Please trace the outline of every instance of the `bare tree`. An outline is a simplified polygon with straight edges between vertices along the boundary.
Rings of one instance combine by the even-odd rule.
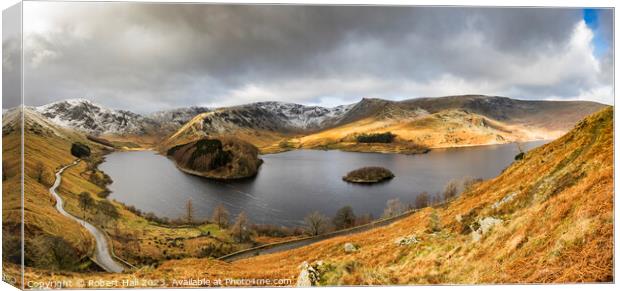
[[[321,214],[317,211],[315,211],[306,216],[304,220],[306,225],[307,231],[310,235],[314,236],[325,233],[327,229],[328,225],[328,218]]]
[[[524,158],[525,154],[524,148],[522,144],[519,142],[515,142],[516,145],[519,152],[514,158],[516,160],[522,160]]]
[[[394,198],[396,199],[391,199],[387,201],[386,205],[386,209],[385,209],[382,217],[387,218],[396,216],[403,213],[404,207],[399,198]]]
[[[225,205],[219,204],[214,210],[212,216],[212,220],[217,224],[219,228],[225,228],[228,226],[229,220],[229,213],[224,206]]]
[[[233,236],[238,242],[242,242],[246,241],[249,237],[249,232],[247,214],[246,216],[245,212],[241,212],[237,217],[233,226],[231,230],[231,232]]]
[[[525,152],[522,143],[521,143],[517,141],[518,142],[515,142],[516,145],[519,152],[519,153],[523,153]]]
[[[94,200],[88,192],[81,192],[79,195],[79,205],[83,212],[83,216],[84,220],[85,218],[86,209],[90,208],[94,205],[95,201]]]
[[[94,203],[94,208],[96,212],[94,216],[91,218],[95,224],[97,224],[103,228],[107,228],[110,223],[113,223],[120,218],[120,214],[117,209],[115,205],[107,199],[104,199]]]
[[[364,225],[369,223],[373,221],[374,219],[373,215],[369,213],[362,215],[358,217],[357,217],[356,221],[356,225]]]
[[[483,181],[481,178],[465,177],[463,180],[463,192],[467,192],[473,189],[474,185]]]
[[[193,222],[193,206],[192,199],[189,199],[186,204],[186,220],[188,224],[192,224]]]
[[[424,208],[430,205],[430,197],[428,193],[426,192],[421,192],[415,199],[415,208],[418,209]]]
[[[342,229],[349,228],[354,226],[356,221],[356,217],[353,210],[351,206],[344,206],[338,210],[332,221],[336,229]]]
[[[455,180],[450,180],[446,186],[445,186],[443,194],[444,201],[448,201],[455,197],[458,193],[458,182]]]

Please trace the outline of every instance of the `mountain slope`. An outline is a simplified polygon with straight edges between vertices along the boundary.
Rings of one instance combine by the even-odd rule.
[[[423,98],[396,102],[378,99],[364,99],[351,108],[333,127],[301,137],[296,137],[286,140],[286,145],[293,148],[328,148],[359,151],[406,152],[408,148],[419,146],[433,148],[482,145],[557,138],[566,132],[580,119],[600,109],[605,105],[590,102],[534,101],[513,100],[508,98],[472,95],[432,98]],[[390,132],[398,136],[394,144],[375,145],[361,145],[356,142],[356,136],[363,133],[380,133]],[[550,120],[549,116],[555,117]]]
[[[378,118],[370,117],[337,127],[288,141],[289,145],[301,148],[320,148],[324,147],[338,149],[349,149],[359,145],[356,140],[356,136],[363,133],[372,133],[391,132],[397,136],[396,142],[384,145],[385,151],[389,152],[391,148],[403,144],[418,145],[431,148],[440,147],[468,146],[477,145],[503,143],[519,140],[528,140],[541,139],[548,136],[530,136],[524,132],[518,131],[516,127],[473,113],[469,113],[461,110],[447,110],[432,114],[426,111],[418,109],[415,113],[411,113],[406,116],[401,114],[396,118],[390,117]]]
[[[465,146],[556,138],[565,132],[581,118],[599,109],[604,105],[591,102],[528,101],[499,97],[472,95],[424,98],[399,101],[363,98],[359,103],[328,108],[280,102],[260,102],[211,110],[203,107],[180,108],[142,115],[123,110],[110,109],[83,99],[72,99],[32,108],[58,126],[73,129],[119,143],[125,143],[140,147],[167,149],[172,146],[193,141],[205,137],[223,137],[234,136],[245,140],[260,148],[262,152],[275,152],[297,148],[328,148],[359,151],[417,153],[422,148]],[[359,134],[386,132],[390,131],[398,136],[394,144],[359,144],[354,141]]]
[[[298,104],[278,102],[259,102],[245,105],[223,108],[197,115],[166,140],[164,147],[168,147],[191,141],[206,136],[236,136],[254,144],[259,147],[265,147],[288,136],[313,132],[337,123],[340,118],[352,107],[346,105],[330,108],[314,106],[306,106]]]
[[[462,196],[442,207],[428,208],[390,226],[359,234],[334,239],[291,251],[248,259],[232,263],[228,272],[240,277],[248,276],[253,277],[268,276],[267,272],[253,271],[250,266],[260,266],[273,272],[295,276],[298,271],[294,269],[303,262],[323,261],[322,274],[323,284],[402,284],[556,282],[613,281],[613,110],[608,108],[579,122],[573,130],[556,141],[528,152],[523,160],[516,162],[495,178],[477,185]],[[399,238],[414,235],[419,243],[403,246],[396,243]],[[352,254],[344,253],[343,246],[347,241],[359,246],[359,251]],[[171,262],[161,269],[176,267],[176,262]]]
[[[132,112],[124,110],[114,110],[94,103],[86,99],[70,99],[32,108],[37,112],[59,126],[73,129],[91,134],[146,134],[151,129],[159,125],[154,121]]]
[[[165,146],[172,146],[206,136],[241,135],[257,146],[265,153],[301,148],[339,149],[344,150],[378,152],[419,153],[421,148],[452,147],[503,143],[557,138],[568,130],[581,118],[603,108],[602,104],[578,101],[529,101],[498,97],[475,95],[465,95],[433,98],[423,98],[400,101],[391,101],[373,98],[365,98],[355,104],[330,109],[273,102],[263,102],[221,109],[197,116],[182,127],[165,141]],[[398,135],[393,144],[361,144],[356,142],[356,136],[362,134],[388,132]],[[549,116],[555,117],[550,121]]]
[[[64,172],[58,192],[64,201],[64,209],[76,217],[83,217],[107,233],[116,254],[133,264],[144,265],[178,256],[200,256],[204,248],[217,244],[222,252],[230,252],[250,246],[233,242],[228,233],[213,225],[204,224],[186,227],[170,227],[160,221],[154,224],[152,217],[107,197],[107,184],[111,180],[96,167],[102,160],[108,149],[88,139],[84,133],[58,126],[30,108],[25,108],[24,145],[24,207],[22,212],[20,184],[21,180],[20,169],[21,130],[19,126],[20,117],[17,110],[8,110],[3,117],[3,213],[3,266],[6,273],[18,278],[21,261],[20,228],[23,214],[26,261],[26,266],[36,268],[38,273],[45,274],[68,271],[97,272],[89,258],[95,246],[91,235],[78,223],[60,214],[55,207],[56,200],[50,195],[49,188],[54,180],[54,172],[64,165],[72,163],[75,159],[71,152],[72,144],[77,141],[91,148],[92,155]],[[86,210],[80,206],[80,197],[86,191],[94,201]],[[161,246],[157,243],[163,237],[183,241],[187,244]],[[140,239],[128,244],[126,240],[136,234],[140,233]],[[203,236],[204,231],[210,231],[211,236]]]
[[[391,225],[356,234],[330,239],[293,250],[250,258],[229,263],[211,259],[188,259],[168,261],[156,268],[138,270],[131,274],[35,274],[32,269],[26,269],[26,279],[60,279],[78,282],[90,279],[166,278],[172,276],[182,278],[241,278],[245,279],[288,278],[295,285],[304,262],[317,267],[320,277],[316,285],[430,284],[609,282],[613,281],[613,109],[607,108],[578,123],[575,128],[557,140],[526,153],[523,159],[512,164],[498,177],[476,184],[459,197],[441,206],[425,208]],[[357,251],[345,252],[344,243],[351,243],[357,246]],[[246,281],[232,281],[231,285],[243,285]]]
[[[180,108],[155,112],[147,115],[147,117],[162,125],[168,125],[176,130],[176,129],[189,121],[197,115],[210,111],[210,109],[205,107],[193,106],[185,108]]]
[[[518,100],[505,97],[474,95],[465,95],[461,96],[451,96],[439,98],[422,98],[403,101],[403,106],[411,108],[422,108],[432,113],[448,109],[461,109],[491,118],[503,122],[543,128],[547,130],[555,130],[568,131],[578,121],[590,114],[602,109],[606,106],[600,103],[585,101],[556,101],[534,100]],[[553,116],[553,120],[550,120],[549,116]]]
[[[63,248],[67,258],[73,257],[76,261],[67,260],[69,264],[83,261],[93,247],[93,242],[87,231],[74,221],[63,216],[54,208],[54,201],[47,190],[53,181],[53,173],[60,165],[70,163],[74,158],[70,152],[71,141],[79,141],[90,145],[94,152],[99,150],[96,146],[92,146],[84,137],[72,131],[57,126],[38,113],[28,108],[24,108],[24,173],[23,177],[24,187],[23,216],[26,258],[26,265],[46,265],[42,245],[55,244],[54,248]],[[21,261],[19,255],[15,256],[21,252],[21,246],[9,244],[19,242],[19,227],[22,223],[21,210],[19,165],[21,138],[19,128],[19,116],[16,109],[11,109],[3,118],[3,166],[6,172],[3,178],[3,234],[4,238],[3,251],[6,256],[15,257],[6,261],[16,263]],[[59,267],[50,263],[49,268]],[[69,184],[75,179],[68,179]]]

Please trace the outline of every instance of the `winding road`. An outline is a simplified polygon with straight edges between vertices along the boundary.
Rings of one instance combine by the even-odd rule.
[[[92,234],[95,239],[96,244],[95,255],[95,261],[104,269],[109,272],[119,273],[124,271],[124,267],[115,261],[111,256],[106,237],[100,230],[91,224],[68,213],[63,207],[64,202],[56,190],[61,183],[62,177],[62,173],[69,167],[77,165],[80,161],[80,159],[76,159],[73,163],[63,167],[56,172],[54,184],[50,187],[49,191],[55,198],[57,202],[56,204],[56,208],[61,214],[74,220],[84,227]]]

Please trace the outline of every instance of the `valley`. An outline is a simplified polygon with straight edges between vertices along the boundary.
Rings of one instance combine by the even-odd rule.
[[[484,96],[452,96],[395,101],[364,99],[356,104],[327,108],[270,102],[215,109],[196,107],[148,115],[107,109],[86,100],[61,101],[55,104],[24,109],[25,155],[25,247],[28,258],[26,278],[76,281],[92,278],[121,279],[178,276],[216,278],[288,278],[295,285],[300,265],[314,267],[323,277],[311,285],[356,284],[420,284],[494,282],[608,281],[611,257],[591,254],[592,249],[610,248],[613,217],[611,210],[613,173],[611,141],[612,108],[591,102],[526,101]],[[153,183],[150,193],[115,186],[123,179],[105,164],[116,155],[143,155],[149,149],[151,155],[170,163],[162,154],[177,146],[207,139],[226,140],[233,137],[255,147],[265,161],[254,180],[219,184],[212,181],[188,182],[185,193],[154,192],[166,188]],[[304,221],[312,208],[331,215],[352,203],[359,219],[352,224],[362,225],[386,214],[392,198],[402,199],[395,213],[414,208],[423,208],[414,214],[386,226],[319,242],[313,245],[228,263],[215,259],[230,253],[264,244],[309,236]],[[79,223],[59,214],[48,190],[54,181],[53,173],[74,161],[68,149],[77,141],[90,147],[93,156],[65,170],[58,192],[68,213],[92,223],[109,237],[112,253],[137,267],[118,275],[103,273],[90,259],[96,246],[92,237]],[[3,136],[4,154],[3,201],[4,235],[17,239],[19,224],[19,116],[15,110],[3,114]],[[350,188],[340,179],[346,172],[373,162],[394,170],[396,178],[375,188]],[[158,215],[156,206],[146,210],[122,199],[137,193],[155,205],[172,198],[173,215]],[[263,187],[297,179],[309,186],[327,180],[312,201],[299,184],[289,184],[286,189]],[[289,201],[307,207],[302,209],[283,204],[275,206],[260,199],[273,192],[273,198],[294,191],[301,192]],[[7,272],[17,272],[17,244],[3,245]],[[475,175],[458,187],[461,196],[442,196],[447,186],[466,172]],[[293,216],[284,213],[256,214],[253,209],[288,209]],[[585,263],[600,266],[586,275],[577,273]],[[149,173],[147,163],[137,173],[156,178],[159,167]],[[216,222],[214,214],[225,209],[227,225]],[[486,159],[496,162],[489,168],[469,163]],[[342,252],[345,243],[357,245],[355,252]],[[174,167],[167,177],[187,176]],[[482,263],[476,267],[464,265],[474,257]],[[420,194],[430,195],[425,203],[418,204]],[[346,194],[335,201],[330,195],[336,192]],[[323,166],[311,166],[319,159],[327,159]],[[479,226],[493,220],[489,231]],[[553,270],[548,273],[522,271],[545,269]],[[231,196],[222,200],[209,192]],[[247,196],[234,200],[233,191]],[[514,156],[521,151],[528,151],[517,161]],[[406,245],[393,243],[405,236]],[[120,164],[115,167],[131,171],[129,166]],[[503,269],[504,277],[498,277],[497,267]],[[577,261],[579,255],[593,261]],[[579,193],[592,193],[588,200]],[[325,167],[331,161],[334,172]],[[555,140],[536,148],[547,140]]]

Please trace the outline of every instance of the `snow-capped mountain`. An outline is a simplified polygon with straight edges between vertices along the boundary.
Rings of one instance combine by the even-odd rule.
[[[250,104],[224,108],[220,108],[206,114],[202,114],[202,120],[194,120],[194,122],[202,122],[199,126],[205,133],[225,133],[241,128],[255,129],[282,132],[305,132],[319,130],[336,123],[351,107],[351,105],[347,105],[331,108],[327,108],[316,106],[306,106],[298,104],[279,102],[259,102]]]
[[[267,147],[291,136],[305,136],[334,129],[334,133],[318,136],[339,140],[351,133],[349,128],[341,128],[362,120],[366,123],[374,123],[382,130],[386,130],[386,124],[405,124],[417,118],[447,111],[456,111],[475,114],[509,125],[524,125],[542,130],[561,131],[569,129],[585,115],[600,109],[604,105],[589,102],[529,101],[489,96],[467,95],[436,98],[423,98],[398,101],[392,101],[366,97],[357,103],[329,108],[281,102],[260,102],[230,107],[211,109],[196,107],[181,108],[142,115],[124,110],[109,109],[85,99],[73,99],[55,102],[47,105],[29,108],[53,124],[93,135],[107,134],[118,135],[134,135],[151,136],[164,138],[167,145],[174,145],[193,140],[197,137],[215,135],[238,135]],[[556,116],[553,122],[548,122],[548,116]],[[402,130],[401,126],[393,130]]]
[[[147,115],[147,117],[161,124],[169,123],[171,125],[181,126],[186,123],[194,117],[199,114],[210,111],[210,109],[206,107],[191,106],[191,107],[173,109],[169,110],[158,111]]]
[[[158,125],[152,120],[132,112],[124,110],[118,110],[110,109],[85,99],[68,99],[33,108],[37,112],[59,126],[70,128],[91,134],[143,134],[150,128]]]
[[[332,108],[328,108],[317,106],[307,106],[293,103],[275,102],[260,102],[242,106],[251,108],[254,107],[262,111],[269,112],[275,116],[278,121],[293,129],[306,130],[318,129],[334,122],[345,114],[353,105],[343,105]]]
[[[213,111],[205,107],[191,107],[160,111],[146,115],[142,115],[128,111],[111,109],[93,102],[86,99],[69,99],[31,108],[57,125],[95,135],[106,134],[143,134],[153,130],[172,132],[177,130],[198,115],[204,114],[201,127],[206,132],[215,132],[219,133],[236,130],[240,128],[261,129],[286,132],[304,132],[318,130],[334,124],[352,108],[353,104],[329,108],[281,102],[261,102],[237,106],[219,108]]]

